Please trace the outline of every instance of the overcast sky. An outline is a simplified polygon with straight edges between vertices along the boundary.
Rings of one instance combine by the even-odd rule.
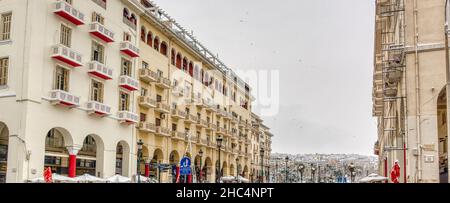
[[[290,153],[356,153],[366,155],[373,155],[373,145],[376,140],[376,123],[372,116],[371,90],[372,86],[374,18],[374,0],[204,0],[154,0],[158,5],[187,29],[193,30],[196,38],[213,52],[219,54],[219,58],[230,67],[237,70],[269,69],[280,70],[280,110],[277,115],[263,118],[275,136],[273,140],[273,152]]]

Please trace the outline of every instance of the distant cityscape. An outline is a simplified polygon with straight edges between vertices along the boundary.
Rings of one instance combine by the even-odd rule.
[[[297,155],[278,153],[274,153],[271,155],[270,166],[270,182],[275,183],[327,183],[350,182],[356,182],[360,179],[378,171],[378,158],[375,156],[369,156],[353,154],[297,154]]]

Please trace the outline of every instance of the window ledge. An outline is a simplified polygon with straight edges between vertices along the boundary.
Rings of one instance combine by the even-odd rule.
[[[15,97],[16,95],[16,93],[8,89],[10,88],[6,85],[4,86],[0,86],[0,98],[4,98]]]
[[[0,40],[0,45],[5,45],[12,44],[12,40]]]

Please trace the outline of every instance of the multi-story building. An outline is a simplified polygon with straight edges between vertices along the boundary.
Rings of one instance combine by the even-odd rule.
[[[252,180],[256,181],[257,180],[266,182],[270,182],[269,177],[270,179],[270,162],[272,151],[271,144],[272,146],[272,138],[274,135],[270,132],[270,128],[263,124],[263,120],[256,114],[252,113],[252,137],[250,142],[252,142],[252,166],[251,164],[252,172]]]
[[[439,1],[399,0],[376,0],[376,19],[373,99],[374,103],[373,113],[378,121],[378,140],[375,145],[375,154],[379,155],[380,174],[390,176],[390,172],[397,159],[402,169],[401,173],[400,182],[428,182],[433,183],[448,182],[448,153],[447,108],[446,77],[445,36],[445,0]]]
[[[231,176],[240,175],[250,179],[255,147],[259,147],[259,141],[252,136],[252,104],[251,88],[230,69],[162,10],[151,1],[125,0],[116,1],[96,0],[6,0],[0,2],[1,25],[0,32],[0,182],[21,182],[42,176],[43,168],[51,167],[54,172],[72,177],[86,173],[105,178],[117,174],[130,177],[141,171],[143,175],[157,177],[164,182],[175,182],[179,170],[159,170],[160,166],[176,169],[184,155],[192,158],[195,179],[213,183],[218,176]],[[137,168],[138,141],[143,140],[141,166]]]

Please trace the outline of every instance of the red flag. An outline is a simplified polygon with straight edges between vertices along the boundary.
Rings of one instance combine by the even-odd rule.
[[[44,179],[46,183],[51,183],[53,182],[52,175],[52,171],[50,167],[49,167],[45,169],[44,172]]]

